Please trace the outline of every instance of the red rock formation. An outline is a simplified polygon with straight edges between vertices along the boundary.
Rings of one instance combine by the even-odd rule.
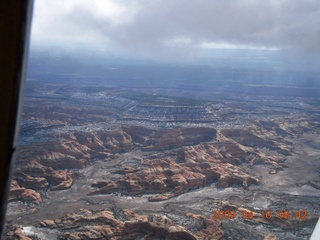
[[[10,189],[9,202],[16,201],[20,201],[31,202],[39,205],[42,200],[40,194],[34,191],[34,190],[23,188],[25,187],[20,187],[18,183],[17,182],[13,180],[11,183]]]
[[[50,190],[60,190],[70,188],[73,183],[73,172],[64,169],[78,169],[85,168],[92,158],[108,158],[119,152],[126,152],[132,150],[133,143],[130,135],[122,131],[105,133],[100,132],[92,133],[72,133],[61,135],[61,140],[57,142],[40,144],[36,144],[33,146],[21,147],[17,166],[20,166],[15,170],[14,178],[21,186],[35,190],[50,188]],[[21,200],[25,199],[23,196],[17,197],[18,190],[14,192],[15,198],[11,200],[17,199]]]
[[[276,171],[281,170],[286,166],[284,163],[284,156],[278,155],[267,155],[264,151],[260,151],[251,147],[247,147],[235,142],[227,141],[222,141],[220,142],[214,142],[202,143],[198,145],[193,146],[183,147],[179,149],[177,157],[180,162],[192,163],[199,162],[214,162],[229,163],[233,165],[240,165],[245,162],[251,165],[262,164],[269,164],[273,166]]]
[[[148,198],[148,201],[153,202],[157,202],[167,200],[171,197],[173,196],[169,194],[165,194],[163,195],[158,195],[152,196]]]
[[[57,170],[53,172],[53,174],[48,176],[49,182],[55,185],[51,187],[51,189],[52,191],[61,190],[67,189],[71,187],[73,183],[73,172],[69,171]]]
[[[24,234],[21,227],[17,226],[18,225],[14,225],[10,227],[9,231],[6,232],[5,236],[6,238],[4,239],[24,240],[32,240],[32,239],[24,235]]]
[[[38,162],[45,166],[55,169],[78,169],[85,168],[92,158],[107,158],[112,157],[115,153],[132,151],[133,143],[130,135],[120,130],[121,131],[109,132],[95,132],[87,133],[81,132],[64,134],[60,135],[60,141],[56,142],[40,144],[36,144],[33,146],[21,147],[19,158],[20,164],[28,164],[32,161]]]
[[[146,141],[147,137],[155,131],[153,130],[145,127],[137,126],[123,126],[122,129],[131,136],[134,142],[142,144]]]
[[[52,189],[56,188],[59,184],[61,186],[58,188],[65,189],[71,187],[72,183],[72,178],[75,172],[68,170],[54,170],[53,168],[44,166],[39,163],[35,161],[31,161],[29,165],[21,168],[17,168],[14,174],[17,181],[21,186],[28,188],[35,189],[33,190],[48,188],[50,183]]]
[[[121,130],[120,130],[116,132],[113,132],[101,135],[100,136],[103,142],[105,148],[109,150],[113,153],[127,152],[133,149],[133,142],[131,136],[125,132]]]
[[[192,218],[196,221],[198,226],[202,227],[196,232],[189,231],[187,227],[176,225],[167,217],[160,215],[155,215],[145,216],[136,214],[129,210],[122,210],[118,209],[117,212],[121,211],[121,213],[122,219],[117,219],[112,211],[107,210],[94,213],[88,210],[82,209],[76,214],[74,213],[67,215],[63,218],[52,221],[52,220],[41,221],[40,226],[55,229],[63,230],[63,233],[60,239],[76,240],[81,239],[111,239],[115,240],[119,239],[135,239],[138,237],[141,239],[153,239],[157,238],[170,239],[199,240],[208,239],[219,240],[223,239],[224,234],[220,227],[220,223],[207,218],[202,215],[187,214],[185,218]]]
[[[273,142],[259,137],[247,130],[243,129],[221,129],[221,134],[245,146],[260,148],[266,147],[272,149],[276,149],[276,147],[274,143]]]
[[[223,236],[224,234],[220,227],[220,223],[204,216],[205,215],[201,215],[189,213],[185,215],[188,217],[190,217],[199,222],[203,222],[201,223],[205,226],[207,226],[195,234],[197,237],[197,239],[224,239]]]
[[[41,164],[48,167],[52,167],[54,169],[79,169],[84,168],[88,165],[88,160],[86,159],[78,159],[72,156],[65,155],[57,152],[51,152],[41,156],[40,161]]]
[[[84,132],[76,132],[71,135],[72,140],[73,140],[84,146],[88,148],[88,153],[101,152],[101,153],[106,152],[112,153],[127,152],[132,150],[133,145],[133,141],[130,135],[122,130],[111,132],[92,132],[88,133]]]
[[[17,174],[16,172],[16,179],[20,186],[23,187],[30,188],[36,190],[44,189],[48,187],[49,185],[49,184],[46,179],[47,178],[41,177],[35,177],[27,175],[22,172],[18,172]]]
[[[287,156],[291,155],[290,151],[290,147],[291,143],[284,140],[284,139],[280,138],[278,134],[274,131],[269,131],[262,128],[257,123],[252,125],[252,127],[247,129],[221,129],[221,134],[228,138],[233,140],[244,146],[251,147],[257,149],[261,148],[265,148],[276,151],[281,154]]]
[[[155,161],[149,161],[147,160],[143,162],[144,167],[133,173],[125,173],[123,177],[118,180],[112,181],[99,181],[91,185],[99,189],[89,194],[108,194],[116,192],[128,193],[132,195],[150,193],[170,193],[163,196],[149,198],[149,200],[154,201],[166,200],[170,197],[179,195],[189,190],[191,190],[206,186],[206,184],[217,180],[217,187],[226,187],[231,186],[234,184],[240,184],[246,188],[252,183],[257,184],[259,183],[259,179],[245,173],[239,168],[230,164],[225,163],[221,163],[217,161],[195,163],[179,164],[170,159],[158,159]]]
[[[142,151],[157,151],[181,147],[177,151],[177,159],[169,158],[165,159],[163,155],[155,154],[148,159],[136,159],[143,166],[124,166],[113,172],[124,176],[117,180],[98,181],[92,186],[100,188],[91,194],[118,192],[133,194],[156,193],[162,194],[170,192],[170,196],[178,195],[190,190],[206,186],[206,184],[217,181],[217,187],[226,187],[240,183],[245,189],[252,183],[256,184],[260,181],[255,177],[245,173],[241,169],[241,164],[245,162],[252,164],[271,164],[273,168],[270,173],[275,174],[285,167],[283,154],[290,150],[287,142],[278,138],[275,131],[279,128],[288,131],[282,126],[258,121],[249,129],[225,129],[218,132],[212,128],[182,128],[159,130],[154,130],[142,127],[125,126],[118,131],[108,132],[79,132],[62,134],[60,142],[41,144],[24,148],[21,152],[18,165],[22,167],[16,171],[15,178],[20,186],[36,190],[48,188],[52,190],[59,190],[71,187],[73,183],[73,173],[64,169],[76,169],[85,168],[91,159],[98,158],[108,159],[118,153],[131,151],[134,145],[140,146]],[[279,155],[270,155],[260,149],[265,147],[278,151]],[[154,197],[149,200],[167,199],[167,194],[166,197]]]

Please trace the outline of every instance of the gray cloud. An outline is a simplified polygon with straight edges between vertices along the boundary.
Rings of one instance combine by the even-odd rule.
[[[61,11],[42,5],[42,11],[53,11],[49,18],[44,14],[35,15],[36,27],[35,39],[48,38],[54,36],[66,41],[72,41],[82,39],[99,42],[107,47],[120,50],[125,53],[134,55],[147,56],[156,54],[161,57],[180,57],[192,56],[198,47],[205,42],[212,42],[259,47],[287,49],[294,51],[320,53],[320,2],[316,0],[271,0],[267,1],[255,0],[199,0],[195,1],[183,0],[129,0],[125,1],[106,1],[115,4],[122,10],[115,16],[101,15],[102,9],[88,8],[88,5],[76,4],[67,11]],[[105,5],[107,12],[108,4]]]

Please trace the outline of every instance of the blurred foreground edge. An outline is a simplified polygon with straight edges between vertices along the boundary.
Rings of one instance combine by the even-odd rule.
[[[26,71],[30,32],[31,20],[33,4],[33,0],[1,0],[0,3],[0,209],[0,237],[2,236],[4,226],[11,175],[11,171],[17,143],[19,131],[20,115]]]
[[[320,219],[319,219],[316,225],[310,238],[310,240],[319,240],[320,238]]]

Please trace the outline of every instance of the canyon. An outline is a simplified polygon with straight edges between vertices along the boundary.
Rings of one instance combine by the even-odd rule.
[[[237,95],[221,93],[225,86],[198,92],[185,87],[177,91],[155,86],[145,89],[140,86],[136,88],[107,86],[94,87],[78,84],[74,85],[55,82],[45,83],[32,80],[26,90],[22,119],[20,143],[14,169],[9,199],[5,239],[214,239],[308,239],[319,216],[319,182],[320,152],[319,148],[320,110],[316,98],[247,94]],[[270,209],[275,212],[287,209],[293,212],[305,210],[309,213],[305,220],[274,218],[269,220],[261,218],[261,212]],[[212,219],[214,210],[253,211],[253,219]]]

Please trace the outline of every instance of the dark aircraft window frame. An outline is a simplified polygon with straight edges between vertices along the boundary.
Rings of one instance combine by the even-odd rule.
[[[0,205],[1,209],[0,218],[0,238],[2,236],[6,212],[8,195],[10,188],[12,166],[18,139],[20,121],[19,121],[26,71],[30,33],[33,4],[33,0],[19,0],[15,1],[9,0],[0,1],[0,95],[1,99],[0,110],[1,117],[0,118],[0,168]]]

